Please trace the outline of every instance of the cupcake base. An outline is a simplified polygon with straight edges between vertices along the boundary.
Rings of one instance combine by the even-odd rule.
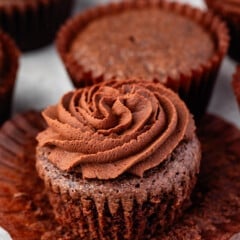
[[[240,187],[239,175],[240,169],[240,131],[233,126],[220,119],[213,116],[205,116],[200,125],[199,134],[202,143],[203,151],[203,157],[201,166],[201,170],[198,183],[192,198],[193,205],[184,215],[179,222],[164,234],[153,237],[151,240],[167,240],[171,239],[186,240],[194,240],[198,239],[211,240],[219,239],[224,240],[233,240],[238,239],[240,227],[240,201],[239,197]],[[1,226],[8,230],[13,239],[43,240],[56,239],[60,239],[75,240],[79,239],[65,226],[60,227],[54,220],[53,213],[44,190],[42,181],[37,176],[36,170],[34,169],[35,161],[36,134],[44,128],[43,121],[39,113],[32,112],[16,116],[11,120],[5,123],[0,132],[0,218]]]
[[[46,147],[37,149],[37,170],[40,176],[44,181],[47,188],[50,201],[53,207],[56,218],[60,224],[69,226],[76,235],[81,237],[82,240],[99,239],[113,240],[116,239],[126,240],[149,239],[167,229],[182,213],[190,204],[190,196],[196,182],[199,171],[200,159],[200,147],[199,142],[196,137],[192,141],[180,143],[171,156],[159,167],[148,171],[143,178],[140,178],[124,174],[123,176],[111,181],[89,180],[84,180],[80,177],[76,175],[64,173],[60,171],[52,164],[48,161],[48,154],[51,150]]]

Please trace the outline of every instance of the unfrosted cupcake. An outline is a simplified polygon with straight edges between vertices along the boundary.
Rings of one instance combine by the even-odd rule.
[[[56,32],[60,26],[66,19],[70,14],[71,8],[74,0],[0,0],[0,22],[1,28],[12,36],[15,40],[18,46],[23,50],[29,50],[41,47],[53,41]]]
[[[239,45],[240,39],[240,1],[238,0],[205,0],[210,10],[217,14],[218,15],[227,22],[228,26],[230,30],[231,39],[229,51],[229,55],[233,58],[238,61],[240,61],[240,43]]]
[[[13,90],[14,88],[16,77],[18,66],[19,55],[19,51],[16,46],[12,39],[9,36],[2,32],[0,32],[0,125],[10,116],[12,101]]]
[[[209,100],[219,67],[228,47],[228,33],[225,24],[208,12],[177,3],[172,3],[160,1],[138,1],[122,2],[94,8],[79,15],[68,21],[58,34],[57,43],[58,49],[73,82],[76,87],[91,85],[97,82],[112,79],[123,79],[136,77],[151,81],[161,82],[179,93],[190,109],[196,115],[201,115],[205,110]]]
[[[240,66],[238,66],[238,68],[236,70],[235,74],[233,75],[233,79],[232,84],[233,88],[237,101],[240,107]]]
[[[65,95],[57,105],[48,108],[42,113],[49,127],[38,135],[37,161],[36,165],[39,175],[44,181],[57,220],[63,225],[69,226],[76,238],[87,239],[123,239],[148,239],[165,230],[179,217],[190,202],[190,195],[195,184],[199,170],[201,152],[199,142],[196,136],[194,122],[187,108],[177,95],[159,83],[139,82],[134,80],[105,82],[71,92]]]

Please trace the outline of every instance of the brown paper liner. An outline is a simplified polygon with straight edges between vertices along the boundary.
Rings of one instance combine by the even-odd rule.
[[[1,28],[14,38],[17,44],[21,50],[30,50],[38,48],[43,46],[49,43],[53,40],[58,29],[63,22],[69,17],[72,7],[74,0],[31,0],[33,1],[21,2],[13,2],[9,5],[3,6],[5,5],[0,6],[0,20]]]
[[[232,84],[233,88],[237,101],[239,105],[240,108],[240,66],[238,66],[234,75],[233,74],[233,79]]]
[[[205,0],[206,3],[209,9],[224,20],[227,24],[230,31],[230,37],[231,35],[230,41],[230,45],[228,53],[229,53],[230,57],[239,62],[240,62],[240,46],[239,41],[240,43],[240,10],[239,13],[235,10],[234,12],[226,10],[224,6],[224,0],[222,5],[220,1],[216,1],[219,2],[216,4],[214,0]]]
[[[214,240],[218,239],[225,240],[234,240],[240,230],[240,182],[239,178],[240,166],[240,131],[235,127],[216,117],[212,116],[205,116],[202,120],[200,125],[199,134],[202,144],[203,150],[203,157],[200,175],[196,190],[192,198],[193,204],[180,221],[167,232],[161,235],[152,238],[151,240],[170,240],[174,239],[183,240]],[[35,148],[37,143],[35,139],[36,134],[44,128],[45,126],[39,113],[33,112],[15,116],[12,120],[6,122],[0,131],[0,225],[9,231],[14,240],[22,239],[33,240],[46,240],[53,239],[76,240],[80,238],[74,237],[73,233],[65,227],[58,226],[54,220],[53,213],[51,208],[42,182],[38,177],[34,167],[35,163]],[[86,209],[90,201],[86,200]]]
[[[46,231],[54,227],[54,218],[44,190],[44,186],[41,180],[39,179],[35,170],[35,146],[37,143],[35,139],[36,134],[44,128],[45,126],[40,114],[35,112],[30,112],[23,115],[17,115],[12,120],[5,123],[0,132],[0,215],[0,225],[9,231],[13,239],[21,239],[34,240],[40,239],[42,234]]]
[[[68,53],[73,40],[78,33],[90,22],[106,15],[117,13],[131,9],[145,8],[151,6],[169,10],[174,13],[184,16],[196,22],[202,26],[213,36],[216,45],[216,49],[212,57],[207,61],[196,69],[189,69],[189,71],[180,73],[178,77],[174,78],[169,76],[164,84],[171,88],[175,91],[179,93],[182,98],[187,104],[191,111],[196,116],[201,116],[205,111],[208,104],[221,62],[228,48],[229,38],[227,29],[224,23],[215,16],[208,12],[204,12],[198,9],[193,8],[188,5],[163,1],[147,0],[149,1],[134,1],[114,3],[104,6],[100,6],[89,10],[75,17],[67,22],[60,30],[57,37],[57,48],[75,87],[82,87],[86,85],[91,85],[97,82],[105,80],[105,75],[96,78],[92,72],[87,71],[72,57]]]
[[[9,36],[4,33],[0,32],[0,40],[2,44],[3,56],[3,65],[1,70],[2,72],[0,78],[0,125],[8,118],[9,118],[11,110],[12,100],[13,91],[15,83],[18,66],[19,55],[19,51],[16,46],[15,44]]]

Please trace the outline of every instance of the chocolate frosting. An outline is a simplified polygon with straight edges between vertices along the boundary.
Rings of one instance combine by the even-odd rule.
[[[166,159],[184,138],[191,135],[194,131],[191,117],[188,110],[184,104],[175,93],[160,84],[149,83],[145,82],[138,82],[134,80],[127,81],[115,81],[102,83],[66,94],[56,106],[51,106],[44,111],[43,115],[48,125],[47,129],[38,135],[39,147],[50,146],[49,160],[62,171],[72,171],[81,172],[83,178],[113,179],[126,172],[142,177],[144,172],[152,168],[157,166]]]

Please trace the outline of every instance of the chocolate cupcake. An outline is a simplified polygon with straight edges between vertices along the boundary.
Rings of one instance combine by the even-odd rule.
[[[70,14],[73,0],[0,0],[0,22],[1,28],[12,36],[21,50],[29,50],[38,48],[43,46],[51,42],[54,38],[56,32],[60,26],[66,19]]]
[[[181,220],[166,232],[160,235],[155,236],[150,240],[201,240],[235,240],[239,238],[240,220],[240,200],[239,196],[240,188],[239,174],[240,170],[240,130],[232,125],[217,117],[211,116],[205,116],[198,129],[198,134],[202,143],[203,158],[201,162],[201,169],[196,188],[192,197],[192,206],[185,213]],[[74,236],[67,225],[60,226],[54,221],[52,209],[49,205],[48,198],[44,189],[42,181],[38,178],[35,167],[35,152],[36,144],[35,137],[37,133],[45,128],[43,121],[39,113],[30,112],[17,115],[13,118],[5,123],[0,130],[0,225],[7,230],[11,235],[13,239],[42,240],[56,239],[73,240],[79,239],[79,237]]]
[[[58,105],[48,108],[42,113],[48,125],[47,129],[38,135],[37,161],[36,166],[40,177],[44,180],[55,215],[60,224],[70,226],[74,234],[82,239],[149,239],[153,236],[165,230],[181,215],[183,211],[190,203],[190,195],[195,184],[199,169],[201,151],[199,142],[196,136],[194,122],[187,108],[177,95],[159,83],[139,82],[132,80],[126,81],[110,81],[77,90],[64,95]]]
[[[232,84],[233,88],[237,101],[240,107],[240,66],[238,66],[238,67],[235,74],[233,75],[233,79]]]
[[[15,44],[9,36],[2,32],[0,32],[0,125],[10,116],[12,100],[13,91],[15,83],[18,66],[19,52]]]
[[[136,77],[157,82],[159,81],[179,93],[194,115],[201,115],[206,109],[221,61],[227,50],[229,38],[226,26],[216,16],[188,6],[177,3],[172,3],[160,1],[140,1],[122,2],[94,8],[69,20],[59,33],[57,39],[57,47],[75,86],[80,87],[93,84],[104,80]]]
[[[240,44],[239,46],[240,38],[240,2],[237,0],[205,0],[210,10],[221,17],[222,19],[226,21],[230,30],[231,39],[230,43],[229,54],[232,58],[238,61],[240,61]]]

